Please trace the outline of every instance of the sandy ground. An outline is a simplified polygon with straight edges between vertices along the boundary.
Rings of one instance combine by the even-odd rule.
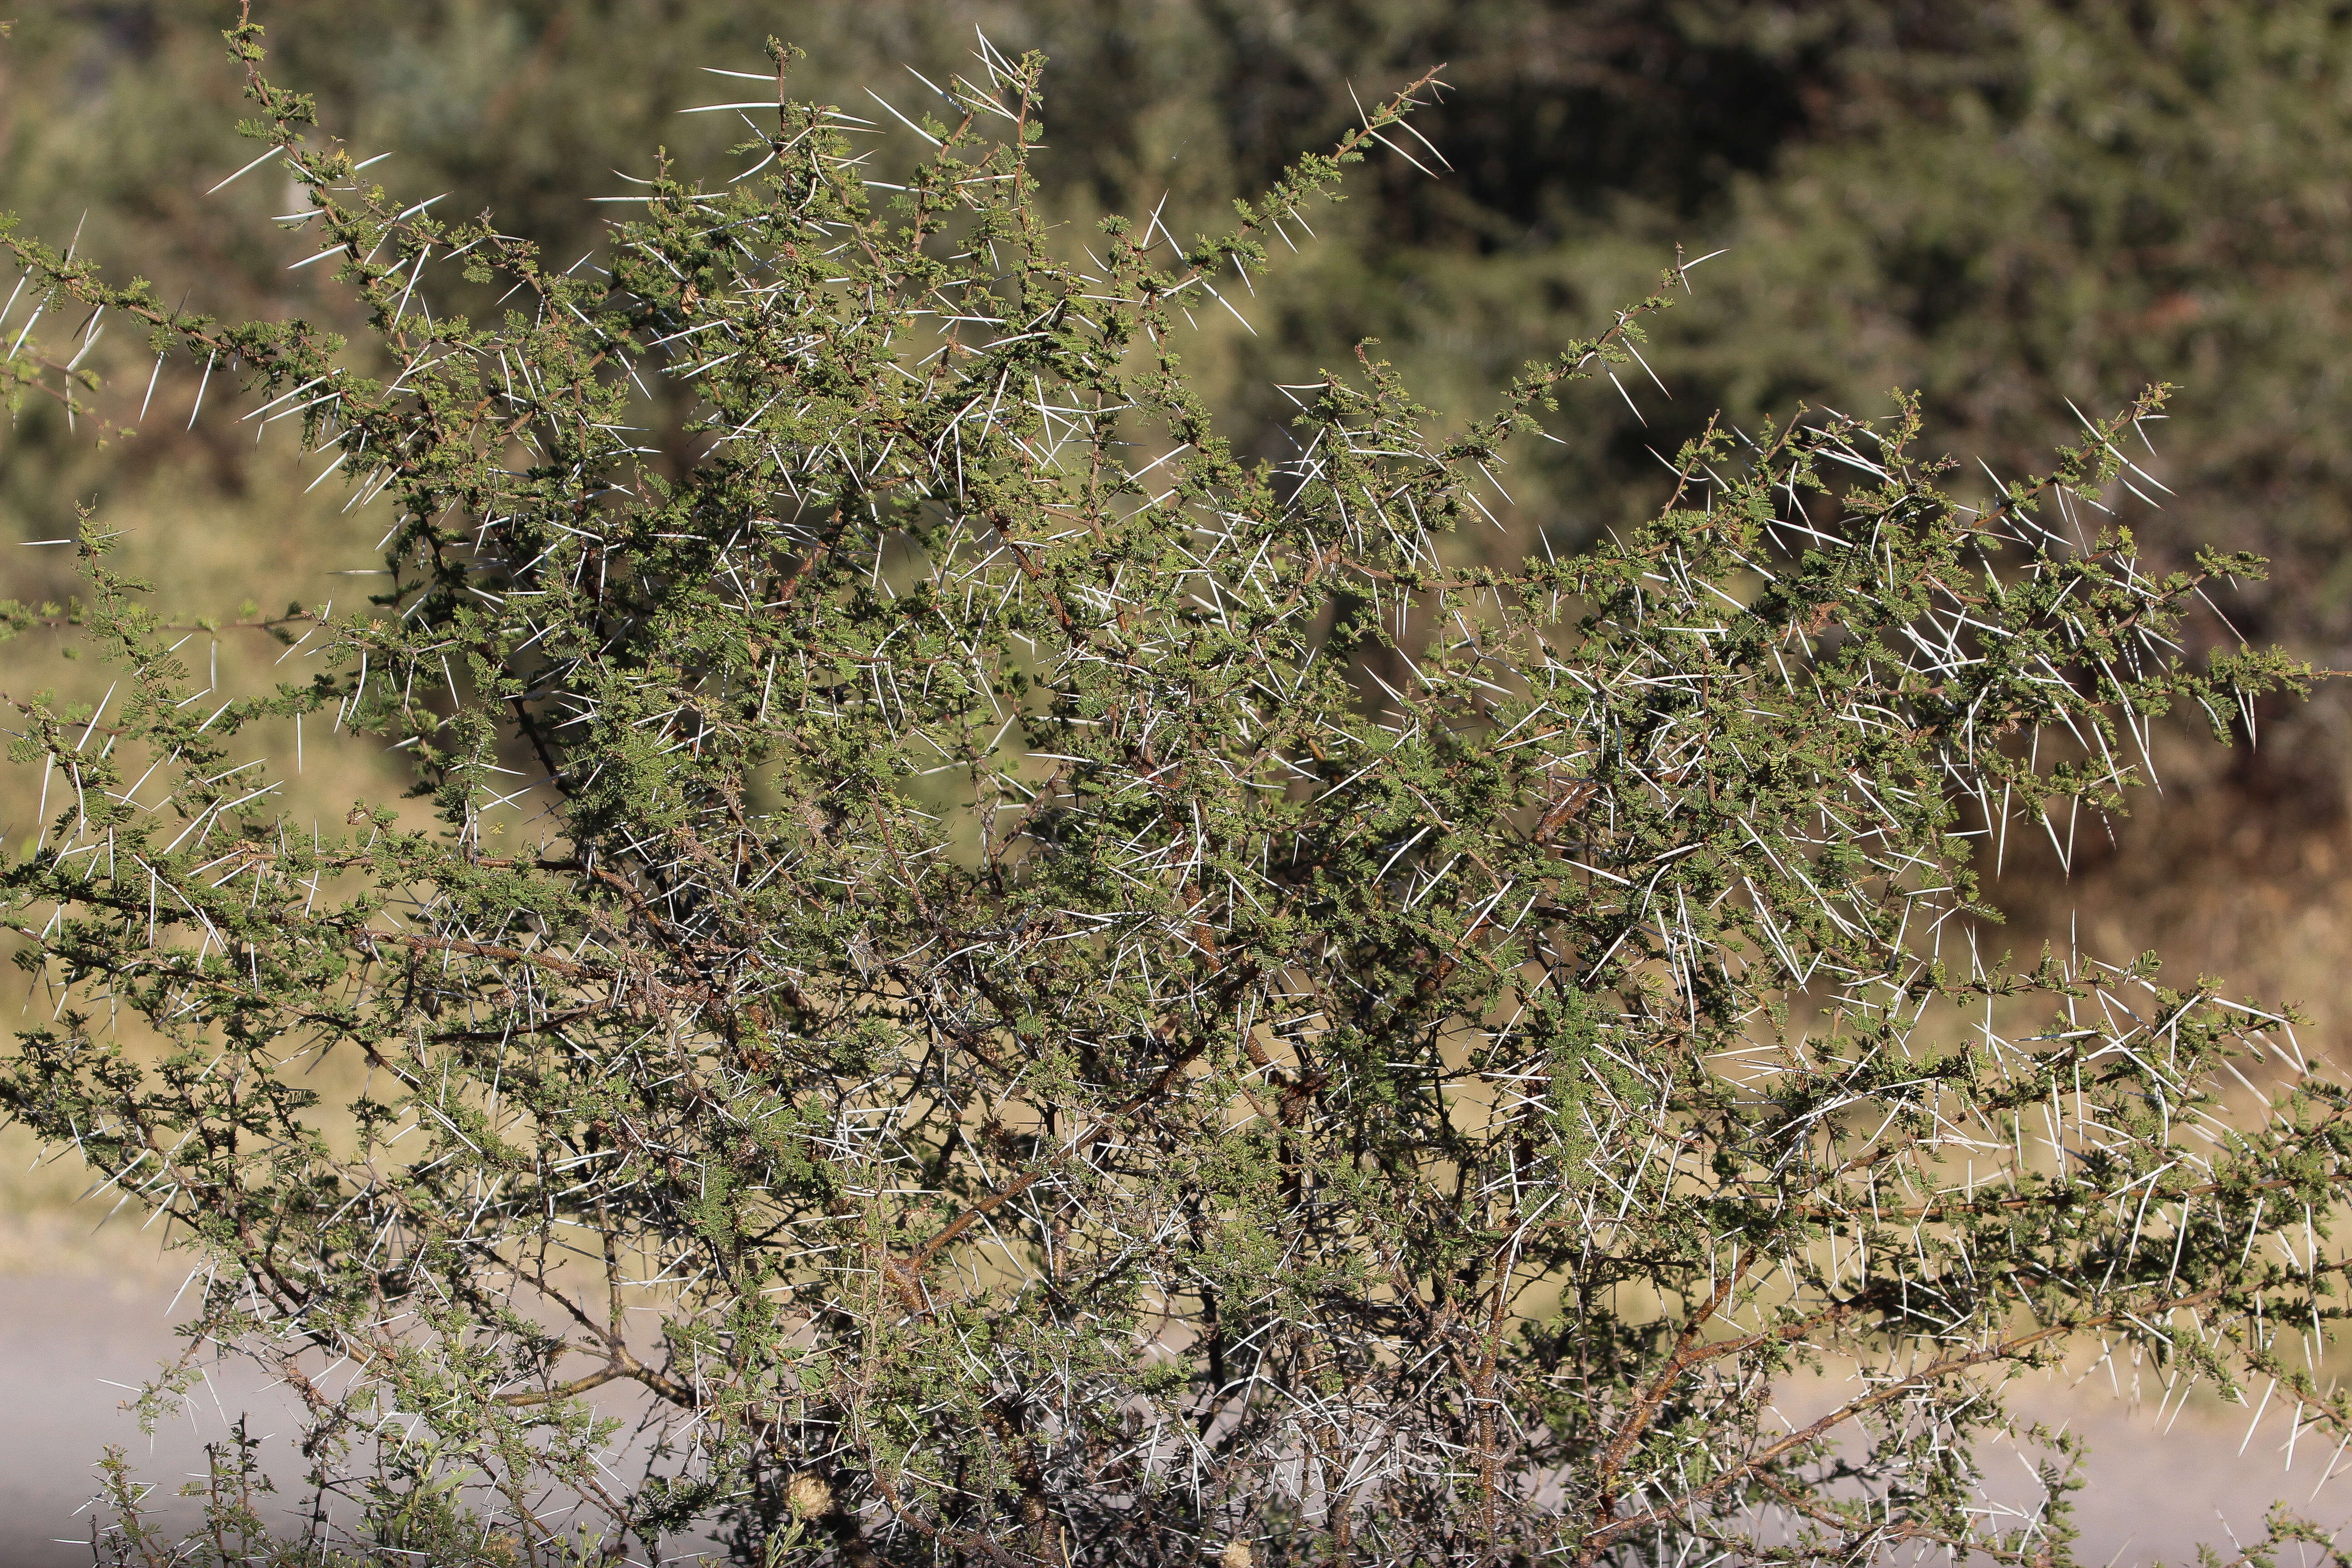
[[[110,1442],[127,1448],[145,1478],[171,1487],[203,1469],[203,1445],[224,1435],[228,1418],[249,1410],[256,1433],[288,1434],[295,1426],[281,1395],[252,1378],[224,1378],[199,1390],[189,1409],[148,1438],[119,1406],[128,1389],[178,1351],[165,1310],[179,1279],[158,1265],[114,1248],[93,1249],[84,1226],[64,1222],[46,1239],[19,1226],[0,1264],[0,1386],[8,1417],[0,1426],[0,1568],[68,1568],[89,1562],[89,1517],[81,1506],[94,1485],[91,1461]],[[2162,1434],[2152,1411],[2115,1396],[2102,1373],[2095,1383],[2034,1384],[2014,1400],[2023,1414],[2072,1427],[2090,1439],[2092,1484],[2079,1504],[2084,1536],[2077,1554],[2089,1566],[2191,1563],[2199,1541],[2226,1547],[2231,1537],[2257,1539],[2264,1509],[2280,1498],[2329,1527],[2352,1521],[2352,1476],[2324,1481],[2334,1446],[2306,1438],[2287,1465],[2287,1423],[2274,1407],[2245,1445],[2247,1413],[2191,1407]],[[275,1455],[289,1476],[299,1470],[279,1445]],[[2352,1450],[2336,1468],[2352,1471]],[[2030,1490],[2021,1468],[2018,1494]]]
[[[209,1420],[182,1419],[161,1427],[152,1442],[117,1405],[138,1382],[177,1351],[163,1312],[171,1293],[152,1278],[118,1280],[78,1274],[0,1278],[0,1386],[5,1386],[9,1419],[0,1428],[0,1566],[62,1568],[89,1561],[89,1514],[79,1510],[96,1483],[93,1461],[109,1443],[127,1448],[146,1479],[173,1485],[204,1468],[203,1443],[225,1429],[217,1410]],[[258,1405],[251,1388],[218,1389],[225,1401]]]

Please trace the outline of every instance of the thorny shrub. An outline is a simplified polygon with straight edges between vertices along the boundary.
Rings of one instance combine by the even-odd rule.
[[[2062,844],[2142,781],[2151,724],[2184,707],[2226,731],[2243,703],[2312,672],[2244,647],[2195,661],[2175,638],[2203,583],[2251,560],[2154,575],[2104,506],[2153,482],[2126,453],[2161,394],[2094,423],[2048,475],[1965,505],[1914,448],[1916,411],[1711,433],[1681,449],[1655,521],[1576,557],[1490,564],[1477,542],[1503,468],[1574,380],[1626,369],[1683,273],[1448,433],[1372,353],[1297,387],[1294,456],[1242,460],[1179,364],[1187,313],[1233,310],[1371,144],[1429,163],[1405,121],[1429,77],[1189,245],[1150,217],[1055,232],[1032,177],[1044,69],[988,47],[914,120],[792,102],[783,46],[745,94],[748,168],[713,190],[661,169],[613,225],[604,265],[553,270],[525,242],[392,194],[273,82],[249,17],[231,31],[264,149],[310,195],[297,224],[372,325],[357,348],[298,320],[229,326],[105,280],[95,260],[0,228],[24,300],[10,385],[96,416],[88,348],[116,322],[301,435],[393,517],[383,590],[359,613],[296,607],[268,624],[312,672],[262,697],[216,700],[85,519],[86,602],[67,616],[10,605],[119,667],[108,702],[17,701],[15,751],[48,803],[0,872],[0,909],[56,1013],[5,1061],[5,1111],[175,1222],[200,1261],[190,1352],[254,1356],[301,1401],[307,1501],[273,1500],[243,1432],[216,1454],[206,1529],[179,1543],[117,1458],[99,1553],[115,1561],[646,1562],[698,1538],[746,1563],[1854,1563],[1942,1546],[2012,1563],[2065,1563],[2073,1446],[2008,1414],[2002,1380],[2092,1345],[2185,1394],[2262,1386],[2295,1425],[2342,1433],[2352,1408],[2314,1372],[2346,1264],[2326,1244],[2352,1142],[2352,1102],[2279,1016],[2072,954],[1994,958],[1977,876],[2016,824]],[[313,748],[370,736],[404,752],[437,828],[363,805],[331,832],[272,805],[283,759],[243,754],[257,727],[308,720]],[[1993,1507],[1982,1456],[2013,1441],[2040,1457],[2043,1506]],[[507,300],[480,321],[431,310],[426,269],[453,264]],[[336,1055],[365,1061],[365,1089],[327,1106],[299,1069]],[[887,184],[868,163],[886,127],[912,171]],[[671,463],[647,419],[691,403]],[[2274,1098],[2220,1097],[2252,1070]]]

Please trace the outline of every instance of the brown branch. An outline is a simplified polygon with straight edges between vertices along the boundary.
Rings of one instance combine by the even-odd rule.
[[[1710,1297],[1686,1319],[1665,1366],[1628,1408],[1624,1424],[1598,1460],[1596,1517],[1605,1519],[1615,1507],[1614,1481],[1663,1405],[1674,1384],[1689,1366],[1707,1357],[1696,1352],[1697,1336],[1734,1293],[1761,1252],[1751,1247],[1738,1265],[1722,1279]]]

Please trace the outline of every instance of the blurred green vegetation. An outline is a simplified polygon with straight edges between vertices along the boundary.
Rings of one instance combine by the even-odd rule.
[[[597,247],[603,197],[647,173],[655,146],[714,183],[734,171],[732,116],[677,111],[764,90],[702,69],[764,70],[760,39],[780,32],[810,51],[794,89],[885,117],[866,88],[912,112],[930,78],[963,65],[973,34],[1052,56],[1047,174],[1082,245],[1099,212],[1150,213],[1189,237],[1300,149],[1328,144],[1367,100],[1444,61],[1446,101],[1417,122],[1454,166],[1435,180],[1391,156],[1353,176],[1351,201],[1244,310],[1255,331],[1208,316],[1189,355],[1246,446],[1273,455],[1287,438],[1279,392],[1374,337],[1431,405],[1468,416],[1517,369],[1646,290],[1676,247],[1712,258],[1644,352],[1659,380],[1590,389],[1559,413],[1541,458],[1500,476],[1517,503],[1487,546],[1509,556],[1574,544],[1659,503],[1666,452],[1716,412],[1744,426],[1807,404],[1874,413],[1897,385],[1924,391],[1935,444],[2009,475],[2042,465],[2077,424],[2156,380],[2182,384],[2154,470],[2173,493],[2118,502],[2158,567],[2206,542],[2271,555],[2275,572],[2222,606],[2246,634],[2342,668],[2352,637],[2352,376],[2347,254],[2352,220],[2352,8],[2305,0],[2272,4],[1681,0],[880,0],[785,6],[726,0],[257,0],[279,76],[318,95],[322,118],[396,189],[536,238],[559,265]],[[47,1],[0,44],[0,206],[205,310],[341,319],[349,308],[269,217],[299,209],[273,169],[203,194],[252,156],[218,34],[235,7],[184,0]],[[2117,832],[2154,852],[2097,858],[2063,889],[2029,857],[2000,887],[2027,936],[2079,905],[2107,948],[2159,946],[2330,1017],[2335,972],[2352,956],[2352,910],[2339,896],[2352,710],[2330,692],[2227,757],[2181,742],[2165,796]],[[0,436],[0,541],[58,537],[76,500],[100,500],[172,610],[214,614],[363,590],[373,531],[273,433],[257,445],[226,412],[186,425],[194,380],[166,372],[142,434],[99,444],[32,404]],[[63,598],[73,591],[64,551],[3,549],[11,595]],[[101,344],[126,419],[147,379],[135,339]],[[29,645],[0,651],[0,688],[66,681]],[[489,309],[449,268],[422,288],[436,310]],[[330,769],[315,805],[340,811],[371,764]],[[1961,493],[1990,487],[1972,460],[1951,481]]]

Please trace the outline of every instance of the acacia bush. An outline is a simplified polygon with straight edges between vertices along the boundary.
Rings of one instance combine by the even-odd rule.
[[[102,1560],[652,1561],[698,1540],[742,1563],[1865,1563],[1909,1547],[2066,1563],[2073,1446],[2006,1413],[2002,1379],[2084,1350],[2139,1363],[2170,1397],[2260,1385],[2299,1430],[2352,1431],[2319,1362],[2345,1263],[2330,1247],[2352,1102],[2281,1015],[2071,953],[1998,958],[1975,871],[2017,829],[2064,843],[2125,805],[2158,717],[2189,705],[2215,724],[2311,670],[2246,647],[2192,667],[2172,639],[2209,578],[2256,570],[2244,556],[2153,577],[2106,509],[2154,483],[2126,454],[2161,392],[2087,426],[2050,473],[1964,503],[1953,466],[1917,455],[1918,411],[1709,432],[1679,449],[1655,520],[1573,558],[1485,566],[1464,542],[1568,382],[1623,374],[1683,274],[1448,427],[1372,353],[1297,387],[1293,458],[1241,463],[1181,367],[1188,313],[1234,311],[1369,148],[1433,163],[1407,123],[1427,77],[1189,244],[1149,216],[1055,233],[1031,179],[1045,76],[987,46],[915,119],[792,102],[782,45],[744,100],[746,168],[710,190],[661,167],[580,265],[390,192],[264,72],[258,26],[229,32],[260,115],[247,130],[310,196],[294,220],[373,322],[358,347],[296,321],[226,324],[107,280],[95,259],[0,228],[23,279],[13,389],[110,419],[81,360],[114,323],[302,437],[390,520],[383,584],[364,611],[248,617],[309,668],[268,695],[216,696],[86,517],[81,605],[7,607],[8,626],[77,637],[121,675],[102,703],[21,700],[14,753],[47,801],[0,870],[0,904],[55,1017],[18,1035],[0,1105],[182,1229],[203,1299],[162,1402],[212,1352],[256,1357],[299,1397],[306,1485],[272,1495],[243,1436],[218,1452],[202,1531],[174,1538],[115,1458]],[[308,720],[307,746],[392,745],[437,826],[363,802],[335,827],[288,819],[256,736]],[[511,286],[495,323],[432,313],[429,267]],[[1988,1501],[1985,1454],[2021,1441],[2042,1467],[2037,1507]],[[338,1056],[365,1063],[364,1088],[330,1104],[303,1071]],[[682,432],[642,428],[662,400],[699,399]]]

